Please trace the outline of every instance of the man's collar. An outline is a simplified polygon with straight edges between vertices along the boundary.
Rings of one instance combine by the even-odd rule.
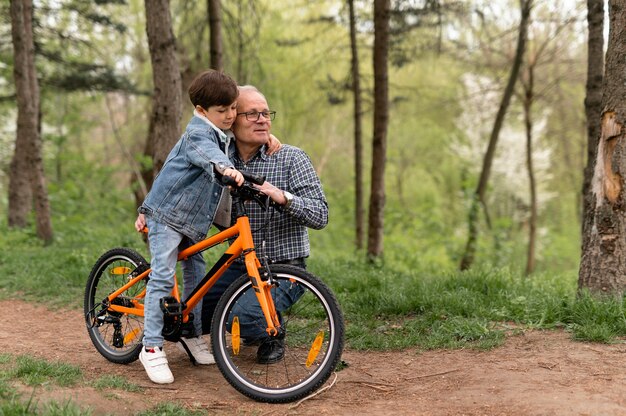
[[[233,152],[232,151],[231,155],[237,155],[235,156],[245,163],[248,163],[258,157],[260,157],[264,162],[269,157],[266,152],[267,148],[267,147],[264,143],[257,151],[248,161],[244,162],[243,158],[240,155],[235,145]],[[235,139],[235,144],[237,140],[238,139]]]

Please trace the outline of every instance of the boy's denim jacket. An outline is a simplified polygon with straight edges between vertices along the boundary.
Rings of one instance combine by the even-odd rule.
[[[205,237],[211,225],[222,194],[223,186],[215,180],[214,165],[220,163],[225,167],[233,167],[225,152],[230,140],[228,136],[212,124],[209,120],[194,113],[183,134],[171,151],[156,178],[150,191],[138,211],[156,220],[167,224],[177,231],[189,237],[194,241],[200,241]]]

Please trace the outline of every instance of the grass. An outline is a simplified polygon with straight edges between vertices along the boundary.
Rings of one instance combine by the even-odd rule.
[[[326,255],[323,248],[317,248],[308,268],[322,278],[334,291],[342,307],[346,319],[347,343],[348,348],[378,350],[416,347],[424,349],[445,348],[490,348],[503,342],[506,332],[501,323],[512,323],[518,327],[543,329],[564,328],[571,331],[576,340],[596,342],[611,342],[626,335],[626,319],[624,315],[624,300],[615,298],[599,300],[585,294],[577,296],[576,276],[574,272],[559,274],[540,274],[527,278],[506,268],[478,267],[467,272],[447,271],[408,270],[402,265],[372,266],[353,256],[334,252]],[[113,215],[108,222],[117,226],[106,226],[94,220],[92,228],[83,227],[66,218],[57,228],[63,231],[52,246],[42,247],[32,231],[10,230],[0,223],[0,232],[4,237],[0,244],[0,297],[11,297],[17,294],[23,299],[44,303],[57,309],[61,307],[82,308],[84,286],[92,265],[103,252],[115,246],[131,247],[147,257],[145,244],[133,230],[131,222],[123,223]]]
[[[519,330],[562,328],[571,332],[574,340],[609,343],[626,336],[625,304],[623,298],[597,299],[586,293],[577,294],[576,272],[544,273],[527,278],[506,267],[477,267],[467,272],[460,272],[421,261],[390,261],[373,266],[354,253],[337,251],[337,245],[325,246],[328,234],[316,241],[318,233],[312,233],[313,256],[309,262],[309,270],[320,277],[332,288],[344,312],[347,348],[365,350],[384,350],[416,347],[420,349],[461,348],[489,349],[501,344],[507,335]],[[57,189],[52,198],[54,217],[55,242],[43,247],[32,229],[20,230],[9,229],[0,217],[0,298],[18,298],[45,304],[57,311],[67,308],[82,308],[84,287],[92,266],[101,254],[113,247],[130,247],[148,258],[146,248],[140,236],[133,230],[134,208],[120,197],[82,193],[83,203],[77,204],[71,194],[84,188]],[[85,379],[79,369],[59,363],[47,363],[32,358],[0,355],[0,414],[89,414],[67,403],[42,405],[16,394],[10,383],[17,380],[29,386],[54,385],[67,386]],[[103,377],[89,383],[98,390],[121,389],[131,391],[138,388],[117,377]],[[203,414],[169,403],[160,405],[141,415],[172,415]],[[103,206],[107,209],[89,210],[84,206]]]
[[[39,386],[51,381],[55,384],[63,387],[75,385],[83,376],[79,367],[74,366],[60,362],[53,363],[28,356],[19,356],[16,360],[16,367],[9,374],[18,379],[28,386]]]
[[[120,376],[110,375],[104,375],[99,378],[91,383],[92,386],[97,389],[100,390],[114,389],[127,391],[132,392],[138,392],[143,391],[143,388],[133,383],[129,382]]]
[[[208,413],[203,410],[192,410],[188,409],[177,403],[161,403],[153,408],[140,413],[136,416],[194,416],[207,415]]]
[[[67,387],[72,387],[82,383],[90,385],[99,390],[110,390],[114,389],[135,392],[142,391],[141,387],[129,382],[118,376],[105,375],[88,383],[79,367],[60,362],[52,362],[23,355],[15,357],[9,354],[0,354],[0,415],[4,416],[15,415],[71,415],[90,415],[92,411],[80,407],[68,400],[60,403],[55,401],[39,403],[34,399],[36,390],[40,388],[48,388],[52,386]],[[33,388],[31,396],[26,398],[17,392],[13,384],[15,382]]]

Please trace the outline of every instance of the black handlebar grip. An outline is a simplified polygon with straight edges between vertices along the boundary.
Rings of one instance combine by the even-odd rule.
[[[245,181],[251,182],[258,185],[262,185],[265,181],[265,176],[261,175],[257,175],[244,172],[240,172],[243,174]],[[238,185],[234,178],[225,175],[221,177],[221,183],[224,185],[234,187],[238,187]]]
[[[259,175],[243,172],[241,172],[246,180],[253,183],[258,185],[262,185],[265,181],[265,176],[263,175]]]
[[[238,185],[235,179],[229,176],[225,176],[225,175],[221,177],[221,183],[226,186],[237,187],[238,187]]]

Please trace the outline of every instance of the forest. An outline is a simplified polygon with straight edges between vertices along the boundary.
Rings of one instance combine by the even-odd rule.
[[[12,0],[0,2],[0,306],[6,311],[25,310],[22,326],[0,332],[64,349],[83,343],[73,360],[90,370],[95,355],[86,333],[49,342],[44,333],[50,328],[84,329],[85,285],[99,256],[114,247],[127,247],[149,259],[147,244],[134,227],[137,209],[193,112],[187,89],[195,76],[210,67],[225,72],[240,85],[256,85],[276,113],[271,132],[282,142],[305,150],[321,180],[329,207],[329,224],[321,230],[310,230],[311,254],[306,267],[332,289],[345,319],[345,361],[339,362],[337,372],[371,362],[395,375],[384,354],[395,353],[393,365],[404,363],[406,350],[466,350],[482,375],[483,357],[474,350],[496,350],[508,337],[538,331],[531,336],[562,345],[575,341],[603,343],[606,358],[626,336],[623,292],[626,287],[626,157],[626,70],[626,0],[321,0],[313,2],[301,0]],[[0,358],[0,411],[22,409],[25,399],[11,387],[16,379],[27,386],[49,383],[24,381],[22,353],[33,359],[29,345],[16,341]],[[73,382],[89,390],[95,376],[78,372]],[[36,319],[39,306],[55,311],[45,320]],[[437,367],[427,378],[460,371]],[[97,363],[106,372],[134,371],[132,366],[116,369]],[[402,389],[419,384],[411,374]],[[445,398],[446,414],[459,414]],[[522,395],[516,409],[522,412],[528,400]],[[41,355],[47,360],[57,354],[53,348]],[[587,369],[586,357],[573,371]],[[476,409],[476,400],[470,394],[468,408]],[[116,388],[117,379],[102,381]],[[463,379],[449,389],[456,392]]]
[[[384,167],[384,207],[381,249],[374,257],[388,265],[425,271],[458,269],[465,251],[471,207],[492,130],[514,61],[520,24],[520,9],[517,1],[397,1],[391,2],[388,48],[388,120]],[[300,147],[310,155],[330,200],[331,222],[325,230],[311,233],[315,246],[323,247],[318,254],[367,258],[367,233],[354,234],[358,222],[367,230],[367,214],[356,222],[357,210],[368,211],[371,191],[373,126],[375,115],[373,52],[374,37],[373,10],[371,2],[353,1],[355,45],[360,85],[360,207],[356,203],[355,122],[349,7],[344,1],[274,2],[240,0],[221,2],[221,32],[223,69],[240,84],[253,84],[263,91],[277,115],[272,131],[281,141]],[[476,264],[507,268],[524,273],[577,271],[580,257],[583,175],[587,160],[587,136],[584,101],[587,72],[586,4],[578,0],[551,2],[535,1],[528,22],[526,47],[504,117],[477,221]],[[104,198],[127,212],[127,226],[133,222],[132,198],[135,174],[154,163],[144,151],[148,135],[154,85],[146,31],[146,14],[141,1],[43,1],[33,3],[33,30],[35,65],[41,95],[40,124],[44,174],[51,205],[51,228],[58,234],[58,218],[77,210],[102,210],[102,205],[89,205]],[[182,129],[191,111],[185,88],[194,75],[212,65],[207,2],[171,1],[171,23],[182,82]],[[7,213],[11,163],[15,148],[17,110],[9,4],[4,4],[1,53],[0,210]]]

